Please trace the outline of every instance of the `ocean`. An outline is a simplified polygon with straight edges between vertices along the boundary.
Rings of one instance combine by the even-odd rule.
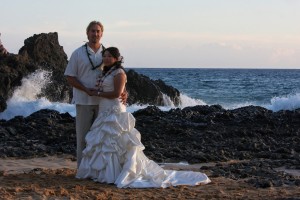
[[[181,94],[181,102],[180,108],[199,105],[220,105],[226,109],[234,109],[250,105],[263,107],[273,111],[286,110],[292,110],[300,108],[300,69],[222,69],[168,68],[130,68],[139,73],[147,76],[153,80],[161,79],[168,85],[170,85],[179,90]],[[6,110],[0,114],[0,119],[8,120],[16,116],[20,115],[25,117],[36,111],[47,108],[59,111],[61,113],[69,112],[72,116],[76,116],[75,106],[68,103],[51,102],[44,98],[36,98],[41,91],[42,87],[49,82],[50,73],[45,71],[38,71],[22,80],[22,86],[16,89],[11,99],[7,102],[8,106]],[[132,105],[127,108],[130,113],[146,107],[150,105]],[[165,111],[176,107],[166,99],[166,106],[158,107]]]

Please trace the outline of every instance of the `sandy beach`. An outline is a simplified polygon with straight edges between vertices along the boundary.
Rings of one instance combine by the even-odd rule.
[[[94,199],[298,199],[300,195],[299,187],[292,186],[272,187],[264,189],[251,186],[242,179],[238,180],[234,180],[223,177],[210,177],[212,182],[206,185],[194,186],[196,187],[185,186],[173,187],[164,189],[160,188],[140,189],[120,189],[113,185],[93,182],[92,180],[79,180],[75,178],[76,168],[76,163],[71,157],[65,156],[53,156],[51,157],[46,157],[27,159],[0,159],[0,199]],[[200,171],[205,173],[209,176],[211,175],[209,170],[200,170],[201,166],[213,165],[213,163],[206,163],[189,165],[185,163],[166,163],[161,165],[166,169],[187,170]]]

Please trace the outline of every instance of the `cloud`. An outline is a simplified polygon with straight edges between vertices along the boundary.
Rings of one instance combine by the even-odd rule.
[[[121,20],[123,21],[119,21],[115,23],[112,25],[111,26],[111,27],[122,28],[134,27],[147,26],[152,24],[148,22],[141,22],[131,21]]]
[[[276,48],[272,53],[270,57],[270,63],[275,64],[273,65],[282,64],[292,64],[297,63],[297,58],[300,56],[296,55],[297,53],[297,51],[295,49],[289,48]]]
[[[243,50],[243,48],[240,44],[236,44],[232,43],[231,45],[231,43],[221,42],[216,44],[218,45],[218,46],[231,49],[234,50],[239,51]]]

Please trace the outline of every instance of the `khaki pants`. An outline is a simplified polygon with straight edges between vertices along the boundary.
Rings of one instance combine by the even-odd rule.
[[[97,105],[76,105],[76,130],[77,150],[77,168],[79,167],[82,157],[82,152],[84,149],[86,145],[85,139],[86,135],[90,129],[91,126],[96,118],[98,114],[99,106]]]

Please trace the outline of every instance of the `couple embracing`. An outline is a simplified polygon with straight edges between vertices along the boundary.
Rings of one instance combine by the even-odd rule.
[[[135,119],[132,114],[126,111],[126,105],[127,93],[125,87],[127,79],[126,73],[122,65],[122,57],[117,47],[111,47],[105,48],[100,41],[102,37],[104,29],[102,24],[97,21],[91,21],[87,27],[86,31],[88,42],[73,52],[65,71],[65,75],[69,84],[73,87],[73,96],[72,103],[76,104],[76,127],[77,149],[77,178],[90,178],[98,182],[115,184],[118,188],[133,188],[166,187],[180,185],[196,185],[205,184],[210,182],[209,178],[204,174],[199,172],[165,170],[153,161],[147,158],[143,152],[145,148],[141,142],[141,135],[139,131],[135,129]]]

